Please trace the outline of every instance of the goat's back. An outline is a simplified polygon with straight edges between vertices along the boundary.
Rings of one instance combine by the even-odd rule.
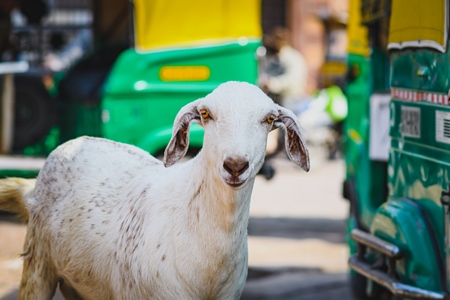
[[[30,204],[30,216],[29,231],[35,232],[34,240],[38,240],[42,249],[48,249],[51,262],[61,277],[78,290],[91,287],[102,293],[94,296],[98,299],[109,299],[114,291],[107,292],[108,287],[100,288],[107,282],[111,282],[110,277],[118,275],[120,271],[126,272],[129,267],[123,257],[131,254],[138,241],[138,236],[133,240],[126,232],[137,233],[137,224],[143,221],[145,217],[138,202],[145,188],[145,182],[157,176],[164,168],[161,162],[137,147],[96,138],[82,137],[61,145],[49,156],[37,179],[34,196]],[[123,270],[111,270],[112,265]],[[104,266],[103,270],[98,268]]]
[[[38,176],[35,189],[36,201],[32,206],[45,207],[56,213],[58,208],[71,210],[71,205],[80,206],[85,201],[95,206],[101,206],[100,204],[113,204],[120,191],[124,190],[129,184],[134,183],[136,178],[140,178],[143,171],[147,172],[153,169],[155,173],[159,170],[164,168],[161,162],[144,151],[136,147],[99,138],[82,137],[63,144],[50,154]]]

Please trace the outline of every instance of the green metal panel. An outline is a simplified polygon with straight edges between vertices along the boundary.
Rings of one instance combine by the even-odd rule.
[[[378,207],[385,201],[386,189],[386,162],[370,161],[369,154],[370,106],[370,96],[373,91],[386,91],[388,88],[387,71],[387,58],[385,53],[378,51],[373,51],[370,60],[363,56],[352,54],[349,55],[349,66],[357,65],[359,72],[359,76],[353,81],[347,84],[346,89],[346,93],[348,100],[348,115],[344,125],[344,134],[343,151],[345,156],[347,175],[347,179],[355,180],[356,191],[358,199],[358,208],[362,224],[369,228]],[[380,72],[379,66],[386,66],[382,67]]]
[[[344,137],[343,146],[345,154],[345,158],[347,167],[347,177],[353,177],[363,162],[368,160],[363,158],[367,151],[369,127],[369,108],[370,86],[368,83],[370,79],[370,62],[363,56],[350,54],[348,59],[349,67],[355,67],[359,69],[359,74],[354,81],[347,83],[345,90],[348,101],[348,114],[344,124]]]
[[[344,123],[344,131],[343,150],[346,164],[347,178],[355,181],[356,194],[357,194],[359,204],[359,212],[363,222],[368,226],[368,216],[364,216],[371,212],[364,209],[363,203],[367,203],[369,189],[367,184],[370,184],[370,175],[368,155],[369,114],[369,107],[370,85],[368,83],[370,79],[370,63],[365,56],[350,54],[348,59],[349,67],[353,67],[358,68],[359,74],[354,81],[347,84],[346,89],[346,93],[348,101],[348,112],[347,117]]]
[[[380,207],[373,221],[371,228],[371,233],[399,247],[404,254],[403,258],[397,261],[396,266],[397,273],[401,282],[425,289],[437,291],[441,291],[441,285],[439,268],[438,263],[439,261],[434,254],[432,238],[429,233],[426,222],[417,207],[406,201],[399,201],[395,198],[392,199]]]
[[[38,176],[39,172],[40,171],[28,170],[21,170],[13,169],[15,170],[7,169],[1,169],[0,172],[0,178],[20,177],[21,178],[35,178]]]
[[[401,143],[401,149],[410,149],[411,155],[418,155],[435,161],[439,164],[449,164],[449,158],[450,144],[445,142],[440,142],[436,139],[438,135],[436,131],[439,122],[435,115],[438,113],[450,113],[450,109],[449,106],[443,106],[439,104],[434,104],[423,101],[414,103],[415,102],[411,102],[396,100],[391,100],[391,123],[390,134],[395,144],[391,145],[396,149],[400,147],[399,143]],[[402,107],[413,108],[420,110],[420,138],[411,137],[402,135],[401,131],[402,115]]]
[[[389,70],[390,66],[388,53],[382,50],[376,48],[372,50],[370,57],[371,63],[372,93],[379,93],[388,92],[390,88],[390,83]]]
[[[447,94],[450,86],[449,83],[449,52],[445,53],[441,53],[437,51],[429,50],[404,50],[400,52],[393,52],[391,56],[391,85],[394,87],[399,87],[416,90],[427,91],[432,91]]]
[[[190,102],[200,98],[211,92],[221,83],[231,80],[244,81],[256,84],[257,76],[257,63],[255,55],[256,49],[260,44],[260,41],[243,44],[231,43],[214,46],[172,50],[163,52],[139,53],[132,49],[125,51],[119,58],[112,70],[105,85],[104,96],[102,103],[102,133],[104,137],[118,141],[137,145],[154,154],[162,149],[155,149],[155,145],[165,147],[162,142],[167,142],[171,132],[171,127],[176,115],[181,107]],[[162,68],[168,66],[207,67],[210,73],[208,78],[200,80],[162,80],[160,73]],[[201,144],[203,136],[196,128],[191,134],[191,144]]]
[[[443,143],[436,140],[436,111],[446,112],[450,113],[450,109],[439,105],[426,103],[407,103],[395,100],[391,102],[391,138],[392,136],[389,170],[389,184],[390,196],[398,198],[403,197],[422,201],[421,204],[431,218],[435,230],[441,238],[440,242],[442,243],[444,234],[443,217],[443,210],[440,203],[440,199],[442,191],[447,190],[450,182],[450,144]],[[420,109],[420,120],[421,136],[417,138],[402,136],[401,129],[402,116],[401,111],[401,107],[415,107]]]
[[[83,103],[72,101],[74,102],[65,102],[61,104],[60,111],[59,125],[60,129],[60,144],[74,138],[85,135],[89,136],[102,137],[101,122],[101,109],[100,104],[93,106],[89,106]]]

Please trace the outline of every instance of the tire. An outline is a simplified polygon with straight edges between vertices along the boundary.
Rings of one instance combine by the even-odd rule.
[[[45,137],[56,121],[57,109],[56,101],[50,95],[38,78],[26,77],[15,77],[14,83],[15,87],[14,120],[13,151],[20,151],[25,147],[36,143]]]
[[[262,175],[267,180],[271,180],[274,176],[276,172],[272,165],[271,165],[266,162],[264,162],[264,163],[257,175]]]
[[[352,293],[355,299],[361,300],[366,299],[368,298],[366,294],[367,280],[368,279],[358,273],[354,272],[353,271],[350,275],[350,285]]]

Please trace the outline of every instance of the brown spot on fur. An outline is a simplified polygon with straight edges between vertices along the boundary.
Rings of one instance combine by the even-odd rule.
[[[147,188],[143,188],[145,189],[141,192],[141,196],[143,196],[143,197],[147,194],[149,187],[145,187]]]
[[[189,206],[190,205],[193,203],[193,199],[194,200],[198,197],[202,190],[204,184],[203,180],[198,187],[196,191],[192,197],[189,202]]]
[[[158,244],[156,248],[157,249],[159,249],[161,245],[162,244]]]
[[[165,253],[162,257],[162,261],[164,261],[166,257]]]

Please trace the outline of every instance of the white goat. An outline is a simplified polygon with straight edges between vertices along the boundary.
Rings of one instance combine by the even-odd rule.
[[[286,146],[289,157],[307,172],[309,168],[308,151],[303,141],[296,116],[291,112],[277,105],[255,86],[245,83],[229,82],[221,85],[209,95],[184,106],[175,119],[172,138],[165,151],[164,164],[139,148],[99,138],[82,137],[63,144],[50,154],[36,181],[15,178],[0,180],[0,209],[14,211],[28,221],[28,229],[23,253],[24,263],[19,299],[52,299],[58,283],[63,296],[69,299],[238,299],[245,284],[247,273],[247,228],[251,195],[254,179],[264,160],[268,132],[276,127],[284,127],[286,134]],[[198,123],[205,128],[204,147],[196,157],[184,163],[174,164],[186,154],[189,142],[189,127],[191,122]]]

